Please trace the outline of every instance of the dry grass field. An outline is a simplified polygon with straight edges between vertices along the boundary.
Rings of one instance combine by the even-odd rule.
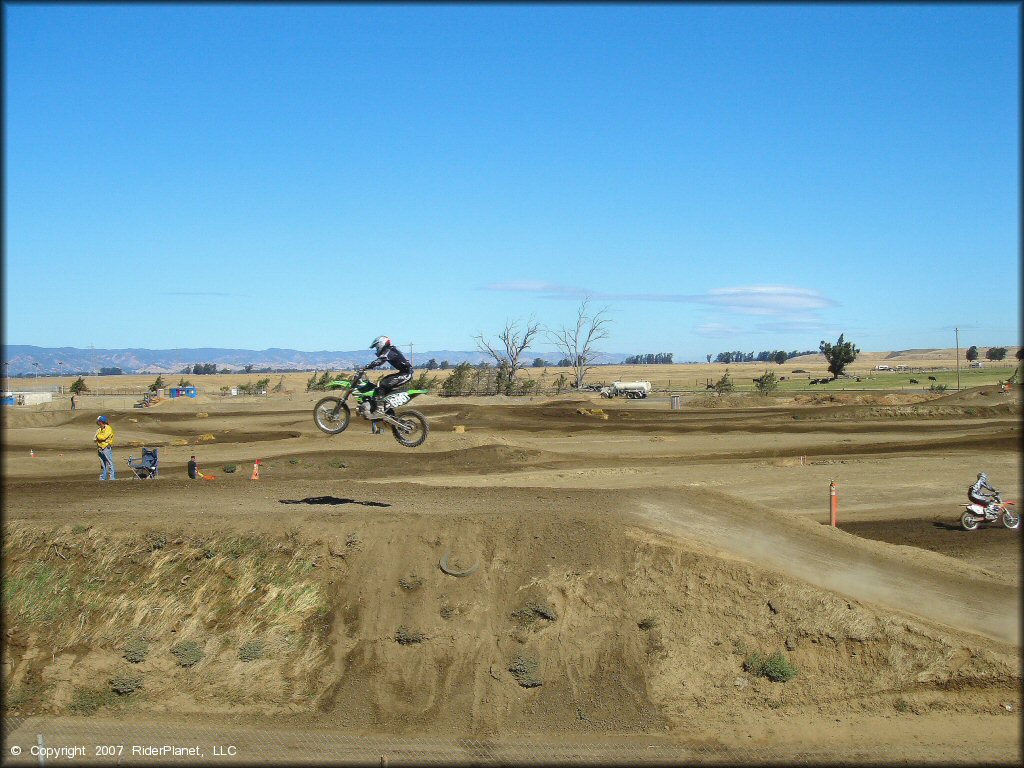
[[[4,685],[7,739],[28,745],[45,729],[50,747],[98,742],[235,745],[230,761],[505,763],[535,761],[1017,763],[1021,753],[1020,531],[990,526],[968,534],[956,527],[966,488],[983,469],[1007,499],[1020,496],[1021,396],[995,387],[1014,367],[960,372],[967,386],[959,392],[831,384],[823,390],[707,397],[696,384],[722,376],[724,365],[595,368],[595,380],[646,378],[660,391],[646,401],[606,400],[593,393],[508,397],[419,398],[432,432],[422,447],[409,449],[357,419],[339,436],[319,433],[310,416],[320,393],[304,391],[308,374],[286,374],[281,391],[262,397],[221,397],[216,390],[266,374],[192,377],[201,394],[137,409],[126,395],[86,396],[72,415],[64,398],[47,405],[4,410]],[[102,484],[91,434],[102,411],[117,431],[117,482]],[[125,463],[145,445],[160,448],[161,477],[136,481]],[[932,370],[955,367],[942,350],[898,362]],[[876,358],[865,352],[850,374],[875,380]],[[830,480],[838,485],[839,527],[828,526]],[[188,481],[184,465],[193,453],[210,481]],[[776,367],[825,376],[821,359]],[[739,385],[765,367],[729,365]],[[116,377],[110,387],[145,387],[147,377]],[[91,753],[88,759],[110,766],[129,759]],[[670,409],[667,392],[684,392],[682,409]],[[28,753],[6,762],[35,765]]]
[[[703,391],[729,371],[738,392],[754,392],[753,379],[770,370],[781,378],[779,392],[809,390],[810,380],[830,377],[822,355],[807,355],[792,359],[781,365],[762,363],[694,363],[650,366],[598,365],[588,371],[584,384],[609,384],[616,380],[648,380],[655,391],[663,394]],[[935,349],[887,353],[863,351],[847,369],[848,377],[827,385],[827,391],[889,390],[910,392],[927,390],[933,384],[943,384],[954,390],[958,379],[955,349]],[[197,386],[207,395],[220,397],[221,389],[269,379],[269,387],[294,392],[304,392],[311,373],[238,373],[203,375],[162,374],[167,388],[186,381]],[[1007,359],[997,362],[982,360],[983,369],[973,369],[961,358],[959,375],[962,388],[992,384],[1013,377],[1018,363],[1015,356],[1019,347],[1008,347]],[[92,392],[130,391],[142,392],[156,380],[155,374],[85,377]],[[537,381],[545,393],[552,393],[560,375],[571,381],[575,374],[572,369],[549,366],[542,368],[527,367],[519,373],[519,377]],[[10,380],[10,389],[48,389],[60,385],[69,387],[73,376]],[[440,385],[451,373],[451,369],[426,371],[419,358],[417,372],[431,377]],[[879,365],[906,366],[907,372],[874,370]]]

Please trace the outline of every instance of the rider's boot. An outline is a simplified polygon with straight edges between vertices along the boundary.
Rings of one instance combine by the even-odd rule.
[[[372,420],[376,420],[381,418],[385,415],[383,401],[376,398],[371,399],[372,404],[372,408],[368,417]]]

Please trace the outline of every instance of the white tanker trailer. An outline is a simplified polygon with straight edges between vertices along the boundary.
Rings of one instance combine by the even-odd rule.
[[[613,398],[619,396],[623,396],[629,399],[640,399],[647,398],[651,391],[651,386],[650,381],[614,381],[610,387],[603,387],[600,391],[602,396],[609,398]]]

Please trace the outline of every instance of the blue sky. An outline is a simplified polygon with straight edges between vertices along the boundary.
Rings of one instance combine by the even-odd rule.
[[[952,346],[957,325],[962,344],[1014,345],[1020,342],[1019,5],[253,5],[6,5],[4,341],[45,346],[355,349],[382,333],[421,349],[473,349],[475,334],[495,335],[509,320],[533,318],[553,328],[573,323],[582,296],[611,317],[606,350],[629,353],[673,351],[678,361],[724,350],[811,349],[843,332],[865,350]]]

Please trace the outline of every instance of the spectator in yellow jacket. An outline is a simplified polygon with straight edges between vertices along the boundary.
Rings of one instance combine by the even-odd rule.
[[[101,471],[100,480],[116,480],[112,449],[114,438],[114,430],[109,424],[106,416],[99,416],[97,420],[98,428],[94,438],[101,463]]]

